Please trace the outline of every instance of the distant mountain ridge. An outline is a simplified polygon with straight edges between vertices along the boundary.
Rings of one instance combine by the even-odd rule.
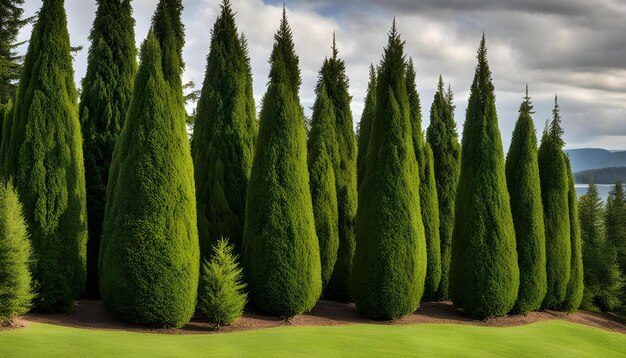
[[[622,167],[626,166],[626,151],[612,151],[596,148],[581,148],[579,149],[571,149],[563,151],[569,156],[573,172],[578,172],[586,170],[613,167]]]

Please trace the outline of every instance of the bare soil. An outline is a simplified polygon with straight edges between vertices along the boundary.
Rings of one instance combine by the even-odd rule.
[[[89,329],[170,334],[198,334],[232,332],[286,326],[328,326],[352,324],[362,324],[399,325],[427,323],[441,323],[498,327],[514,326],[555,319],[591,326],[610,331],[626,334],[626,324],[618,318],[604,314],[582,311],[572,314],[553,311],[533,312],[526,315],[512,315],[484,320],[475,320],[454,307],[451,302],[423,302],[416,312],[396,321],[376,321],[368,319],[358,313],[354,304],[320,300],[311,312],[293,318],[288,321],[276,317],[263,315],[253,308],[247,308],[243,317],[230,326],[223,326],[218,331],[198,313],[189,324],[179,329],[171,328],[151,328],[129,324],[113,317],[105,308],[101,301],[93,300],[81,300],[76,303],[74,311],[68,314],[46,314],[30,313],[16,321],[16,326],[23,326],[33,322]]]

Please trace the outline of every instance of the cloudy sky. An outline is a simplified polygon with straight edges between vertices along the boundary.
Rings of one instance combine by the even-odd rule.
[[[626,0],[388,0],[384,1],[370,0],[285,0],[302,71],[301,101],[308,114],[314,100],[313,90],[318,70],[324,57],[329,56],[332,32],[336,32],[340,56],[346,61],[353,99],[352,108],[355,122],[359,120],[362,111],[370,63],[379,63],[393,17],[406,44],[406,54],[414,59],[424,115],[424,127],[429,123],[428,115],[439,73],[453,86],[457,108],[456,117],[461,131],[470,86],[476,61],[475,54],[482,32],[486,32],[489,60],[495,84],[499,119],[504,145],[507,149],[526,82],[535,103],[535,122],[539,132],[550,116],[555,92],[559,95],[567,148],[596,147],[611,149],[626,149]],[[267,0],[231,0],[239,29],[248,38],[253,71],[255,97],[258,103],[264,93],[269,69],[268,61],[275,32],[279,23],[283,1]],[[220,0],[183,0],[185,7],[183,18],[186,28],[185,63],[184,81],[194,80],[199,87],[202,83],[210,41],[210,30],[219,11]],[[75,56],[76,83],[85,75],[89,32],[95,14],[96,0],[65,0],[72,46],[82,45],[86,48]],[[136,39],[138,46],[147,34],[152,14],[158,0],[133,0]],[[41,0],[25,0],[25,16],[33,15],[41,5]],[[30,35],[30,28],[24,28],[21,37],[26,40]]]

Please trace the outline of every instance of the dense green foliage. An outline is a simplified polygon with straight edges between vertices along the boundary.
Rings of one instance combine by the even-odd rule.
[[[412,141],[412,132],[409,101],[407,93],[405,73],[404,43],[397,32],[394,20],[388,39],[377,81],[375,115],[371,124],[371,133],[367,150],[365,172],[359,190],[359,202],[356,219],[356,232],[357,242],[352,280],[352,295],[359,311],[370,318],[395,320],[416,310],[423,294],[426,271],[426,246],[419,199],[419,172]]]
[[[319,244],[321,267],[322,287],[324,291],[328,284],[336,262],[339,243],[337,193],[335,187],[335,177],[333,163],[337,160],[338,152],[335,130],[335,115],[332,103],[328,97],[325,86],[321,84],[318,88],[317,97],[314,106],[307,146],[308,154],[307,160],[315,226]]]
[[[569,158],[566,159],[568,178],[568,199],[570,226],[571,256],[571,270],[565,300],[562,305],[562,309],[569,312],[576,311],[580,305],[583,296],[584,288],[584,277],[582,251],[582,243],[578,207],[578,200],[574,184],[574,178],[571,169]]]
[[[621,271],[626,274],[626,195],[623,186],[620,182],[616,182],[610,192],[607,200],[604,220],[605,224],[607,240],[613,244],[616,248]]]
[[[247,295],[244,291],[246,285],[242,282],[243,276],[243,272],[237,261],[238,256],[233,253],[233,246],[229,244],[227,240],[222,238],[215,243],[210,261],[204,260],[201,269],[201,275],[199,287],[198,308],[201,312],[205,314],[209,321],[217,326],[218,329],[220,325],[229,325],[242,316],[245,305],[247,301]]]
[[[357,192],[356,171],[357,149],[350,103],[349,84],[344,61],[338,57],[338,52],[335,39],[333,34],[333,56],[325,60],[320,74],[324,81],[318,82],[318,87],[324,86],[333,107],[335,119],[335,128],[338,156],[333,163],[338,210],[338,222],[339,244],[336,263],[325,294],[327,297],[342,301],[350,300],[349,284],[352,273],[353,260],[355,249],[355,239],[354,228],[357,205]]]
[[[132,98],[125,125],[116,144],[109,180],[99,266],[102,299],[114,315],[129,321],[148,325],[180,327],[188,322],[194,312],[198,282],[199,256],[192,162],[185,124],[185,114],[182,101],[178,101],[163,74],[159,44],[151,31],[141,48],[141,64],[135,80]]]
[[[565,154],[561,151],[564,144],[562,137],[563,133],[557,100],[555,96],[555,106],[553,110],[553,119],[544,132],[538,154],[542,200],[544,211],[544,219],[546,234],[546,255],[547,291],[542,306],[546,308],[559,308],[565,299],[568,283],[570,279],[571,263],[571,250],[568,196],[568,178]]]
[[[588,184],[591,182],[598,184],[614,184],[617,182],[626,182],[626,167],[607,167],[609,168],[593,169],[581,171],[574,173],[575,182],[581,184]]]
[[[257,130],[256,111],[253,95],[251,70],[245,42],[238,34],[230,2],[226,0],[212,30],[211,45],[208,57],[204,82],[196,113],[191,147],[194,165],[200,246],[202,257],[208,259],[215,242],[222,237],[228,237],[234,245],[235,252],[240,254],[244,227],[246,193],[251,167]]]
[[[416,74],[412,59],[410,59],[406,71],[406,83],[408,95],[413,146],[418,165],[419,175],[419,189],[421,213],[426,242],[427,258],[427,266],[424,293],[423,298],[430,300],[435,299],[441,279],[441,269],[439,219],[438,201],[434,170],[433,153],[429,143],[424,140],[424,133],[422,129],[422,119],[420,99],[416,87]]]
[[[184,26],[182,22],[182,16],[183,7],[182,0],[159,0],[155,13],[152,19],[152,26],[151,28],[155,35],[161,48],[163,74],[165,79],[176,94],[176,96],[181,98],[176,100],[182,100],[182,81],[181,76],[184,67],[184,63],[182,57],[182,50],[185,42],[184,33]]]
[[[455,305],[474,317],[482,318],[505,315],[511,310],[516,300],[519,286],[519,272],[514,229],[509,196],[506,185],[504,157],[495,104],[495,95],[488,63],[484,34],[478,52],[478,63],[471,89],[462,139],[461,169],[455,207],[456,212],[452,243],[452,252],[450,272],[450,296]]]
[[[12,119],[6,121],[0,161],[4,178],[12,178],[24,208],[24,214],[29,230],[35,263],[32,267],[33,278],[37,283],[34,304],[35,309],[46,312],[71,310],[74,300],[83,290],[85,284],[87,227],[84,166],[77,100],[64,4],[63,0],[45,0],[40,10],[38,19],[34,26],[24,64],[24,68],[12,113]]]
[[[358,146],[357,165],[357,188],[360,188],[365,171],[366,158],[372,123],[375,115],[376,97],[376,91],[377,85],[376,81],[377,75],[377,71],[372,64],[370,66],[369,81],[366,94],[364,107],[359,124]]]
[[[430,112],[430,124],[427,130],[426,138],[433,152],[434,170],[439,212],[439,220],[441,268],[441,278],[438,290],[435,298],[439,300],[445,300],[449,298],[449,274],[452,236],[454,225],[456,191],[458,183],[460,156],[461,151],[453,112],[454,108],[451,103],[452,99],[452,92],[444,93],[443,79],[440,77],[437,91],[434,96]]]
[[[24,0],[4,0],[0,2],[0,106],[6,103],[14,97],[18,81],[20,77],[22,69],[22,61],[23,57],[18,54],[15,48],[22,43],[16,42],[20,29],[32,20],[29,18],[26,19],[22,18]]]
[[[31,246],[28,237],[26,222],[22,213],[22,207],[16,191],[11,183],[1,183],[0,188],[0,315],[0,324],[11,320],[17,316],[25,313],[30,309],[33,296],[31,288],[31,276],[29,270],[29,266],[31,262]]]
[[[510,196],[513,219],[515,229],[518,264],[520,272],[520,284],[516,302],[512,312],[525,313],[539,309],[547,290],[545,240],[545,233],[543,211],[541,196],[539,171],[537,157],[537,145],[536,132],[531,115],[533,107],[526,87],[526,94],[519,110],[519,116],[513,133],[510,147],[506,159],[506,172],[507,186]]]
[[[301,82],[298,57],[295,53],[292,33],[283,8],[283,15],[270,58],[271,66],[268,87],[262,102],[258,135],[248,190],[243,247],[243,262],[251,299],[259,309],[267,313],[288,318],[309,310],[314,306],[321,293],[321,274],[319,246],[315,230],[307,164],[306,133],[303,111],[298,93]]]
[[[79,115],[82,131],[87,197],[87,209],[89,238],[87,244],[87,272],[86,293],[90,296],[99,296],[98,270],[98,259],[105,205],[106,188],[108,180],[110,163],[117,138],[122,128],[132,93],[132,85],[137,68],[134,29],[134,22],[130,0],[98,0],[98,7],[90,36],[91,44],[88,57],[87,72],[82,81],[82,89],[79,106]]]
[[[603,204],[598,194],[597,185],[591,183],[586,194],[580,198],[579,209],[581,236],[583,245],[584,291],[581,306],[588,309],[594,307],[607,311],[615,309],[620,303],[620,296],[624,281],[618,265],[615,246],[606,239],[603,214],[604,210]]]

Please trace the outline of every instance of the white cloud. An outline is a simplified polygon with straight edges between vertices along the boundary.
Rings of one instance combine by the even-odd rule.
[[[468,93],[476,63],[475,54],[481,34],[486,31],[490,65],[495,83],[500,126],[505,147],[508,147],[525,83],[529,84],[536,110],[535,121],[540,134],[545,119],[550,116],[555,92],[559,94],[567,147],[591,146],[626,150],[626,53],[625,23],[626,6],[618,2],[603,0],[593,4],[583,0],[547,2],[536,0],[521,0],[513,4],[488,0],[421,2],[398,0],[383,3],[376,1],[309,1],[287,0],[287,9],[302,72],[301,100],[306,112],[313,103],[317,72],[324,57],[329,55],[332,31],[336,31],[340,55],[346,62],[351,86],[353,117],[358,122],[363,106],[370,63],[379,64],[392,18],[396,15],[398,28],[406,44],[406,53],[415,60],[424,118],[424,127],[428,124],[429,110],[439,74],[452,84],[457,106],[456,118],[461,132]],[[255,99],[259,102],[265,90],[269,68],[268,60],[281,15],[282,2],[265,3],[261,0],[239,0],[232,3],[239,29],[248,37],[254,81]],[[183,18],[186,28],[186,44],[183,54],[186,65],[183,81],[194,80],[199,88],[202,84],[210,40],[210,30],[219,11],[220,0],[186,0]],[[76,83],[85,74],[89,32],[95,13],[95,0],[66,0],[68,23],[72,45],[84,45],[85,49],[75,56]],[[146,36],[158,0],[134,0],[137,46]],[[41,5],[41,0],[30,0],[25,3],[25,16],[32,15]],[[19,38],[27,39],[31,29],[25,28]]]

